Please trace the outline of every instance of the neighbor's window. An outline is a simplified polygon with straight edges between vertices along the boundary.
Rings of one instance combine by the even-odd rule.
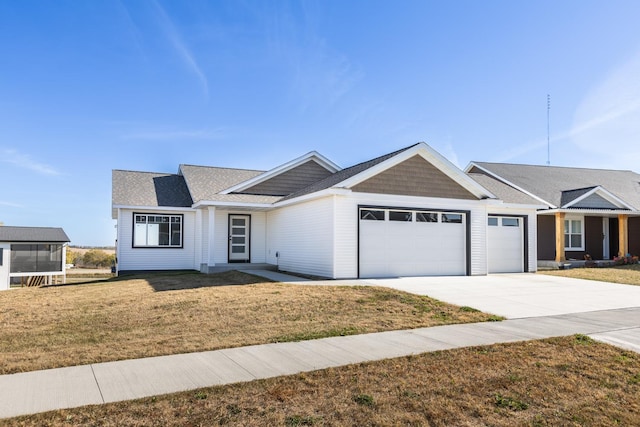
[[[385,211],[381,210],[362,209],[360,212],[360,218],[363,220],[373,220],[384,221],[385,219]]]
[[[411,222],[412,220],[412,212],[402,211],[389,211],[389,220],[392,221],[396,221]]]
[[[3,264],[3,248],[0,248],[0,266],[4,265]]]
[[[55,272],[63,271],[62,266],[63,244],[11,244],[11,252],[10,273]]]
[[[134,213],[134,222],[133,247],[182,247],[182,231],[183,215],[138,214]]]
[[[578,219],[566,219],[564,222],[564,235],[565,249],[570,250],[579,250],[583,249],[583,233],[582,220]]]
[[[416,221],[419,222],[438,222],[438,214],[434,212],[417,212],[416,215]]]
[[[443,213],[442,216],[442,222],[445,223],[462,223],[462,214],[452,213]]]

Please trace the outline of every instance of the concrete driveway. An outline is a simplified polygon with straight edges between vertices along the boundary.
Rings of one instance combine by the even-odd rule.
[[[576,313],[634,307],[640,307],[640,286],[625,285],[528,273],[518,274],[495,274],[484,276],[417,277],[359,280],[360,284],[368,284],[393,288],[417,294],[429,296],[453,304],[472,307],[482,311],[503,316],[511,319]]]

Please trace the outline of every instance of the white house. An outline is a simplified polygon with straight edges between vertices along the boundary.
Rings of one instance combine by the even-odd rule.
[[[315,151],[266,171],[201,166],[180,165],[177,174],[113,170],[112,216],[117,220],[117,268],[119,273],[135,271],[190,269],[209,272],[252,265],[332,278],[356,278],[428,275],[482,275],[494,272],[524,272],[536,270],[536,210],[541,203],[521,193],[515,203],[505,203],[502,195],[512,196],[513,189],[501,182],[487,179],[484,185],[455,166],[425,143],[420,143],[343,169]]]
[[[51,284],[54,277],[60,276],[65,277],[65,260],[66,256],[65,247],[70,240],[62,228],[0,226],[0,290],[8,290],[12,285],[38,285]]]

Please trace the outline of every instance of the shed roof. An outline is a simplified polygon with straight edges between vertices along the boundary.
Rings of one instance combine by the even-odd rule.
[[[33,227],[11,226],[0,226],[0,241],[7,242],[16,242],[61,243],[70,242],[70,240],[62,228],[48,227]]]

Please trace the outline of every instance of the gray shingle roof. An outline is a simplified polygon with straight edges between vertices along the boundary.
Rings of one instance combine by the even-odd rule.
[[[189,192],[182,176],[172,174],[116,170],[112,170],[112,205],[138,206],[179,207],[191,207],[192,201]]]
[[[180,165],[180,171],[190,191],[194,203],[205,200],[214,200],[218,196],[220,192],[240,183],[248,180],[265,172],[263,171],[200,166],[188,165]]]
[[[480,162],[472,162],[492,173],[556,206],[562,206],[563,192],[572,191],[600,186],[640,211],[640,174],[631,171],[545,166]],[[479,172],[472,169],[471,172]]]
[[[487,175],[475,173],[468,173],[469,176],[479,184],[505,203],[510,203],[534,205],[541,205],[541,202],[534,198],[501,182],[494,178]]]
[[[59,243],[70,242],[70,240],[62,228],[48,227],[30,227],[8,226],[0,226],[0,241],[7,242],[39,242],[37,243],[52,242]]]
[[[368,169],[393,157],[398,154],[411,148],[419,144],[412,144],[412,145],[396,151],[362,163],[341,170],[320,181],[309,186],[301,190],[284,197],[282,200],[286,200],[298,197],[315,192],[330,188],[341,182],[367,170]]]

